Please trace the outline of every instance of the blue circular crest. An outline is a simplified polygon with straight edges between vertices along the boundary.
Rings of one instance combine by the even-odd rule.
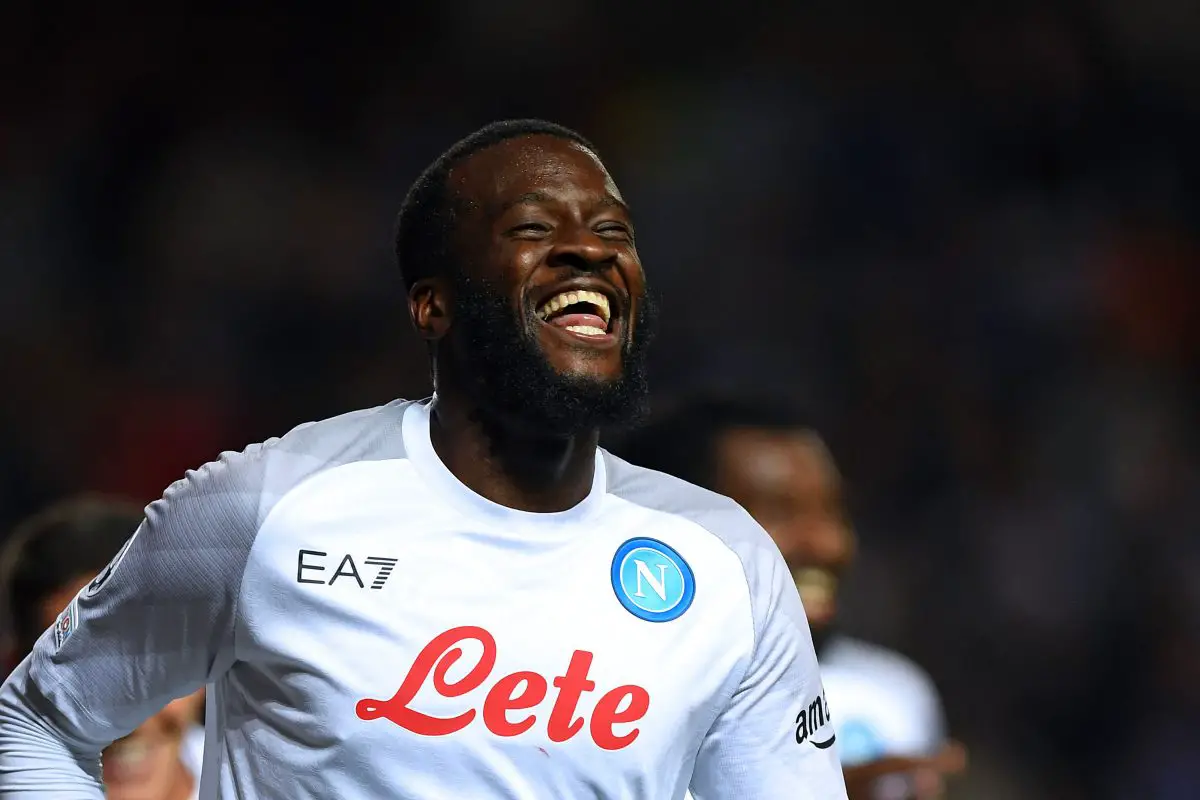
[[[634,616],[650,622],[667,622],[680,617],[691,605],[695,592],[695,581],[690,565],[672,548],[654,538],[633,538],[622,544],[615,553],[611,567],[611,582],[618,601]]]
[[[851,719],[836,727],[840,747],[839,754],[843,763],[852,766],[875,760],[885,755],[886,747],[872,725],[861,719]]]

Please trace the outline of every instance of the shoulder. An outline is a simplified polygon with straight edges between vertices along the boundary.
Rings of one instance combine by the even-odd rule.
[[[604,451],[609,493],[623,500],[645,508],[691,521],[722,541],[727,547],[740,555],[753,553],[761,549],[778,552],[773,541],[751,516],[732,499],[665,473],[637,466]]]
[[[604,451],[609,494],[635,505],[690,522],[709,534],[736,558],[749,593],[757,636],[766,620],[776,609],[781,598],[787,599],[788,570],[774,541],[746,510],[730,498],[670,475],[632,464]],[[805,624],[798,599],[794,608],[785,602],[784,607],[797,624]]]
[[[897,652],[875,644],[840,636],[829,642],[820,654],[820,668],[823,681],[834,707],[844,763],[859,763],[888,754],[902,755],[928,752],[945,739],[946,729],[941,701],[932,678],[913,661]]]
[[[897,651],[852,637],[839,636],[828,643],[821,655],[822,668],[846,671],[902,692],[916,699],[936,705],[938,701],[937,689],[931,676],[916,662]]]
[[[324,465],[334,465],[354,461],[404,457],[402,422],[404,413],[415,401],[396,400],[387,404],[349,412],[322,420],[303,423],[282,436],[251,447],[260,449],[275,456],[305,460]]]
[[[305,480],[326,470],[351,462],[405,457],[400,424],[409,401],[398,400],[388,404],[302,424],[283,435],[250,445],[243,450],[222,452],[218,458],[188,472],[166,490],[162,498],[147,508],[147,519],[153,525],[181,519],[187,521],[203,518],[209,531],[225,531],[235,538],[253,534],[272,507],[284,496]]]

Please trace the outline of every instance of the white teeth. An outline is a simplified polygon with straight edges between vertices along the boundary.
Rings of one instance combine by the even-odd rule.
[[[599,336],[604,335],[607,331],[594,326],[578,325],[580,326],[567,326],[566,330],[590,336]]]
[[[802,600],[808,605],[823,604],[831,602],[835,595],[838,581],[836,577],[826,570],[818,568],[802,568],[793,571],[793,577]]]
[[[578,291],[563,292],[551,298],[540,307],[537,312],[538,317],[544,320],[558,311],[570,305],[578,303],[587,303],[595,306],[606,325],[610,322],[611,314],[609,300],[605,295],[597,292],[584,290]]]

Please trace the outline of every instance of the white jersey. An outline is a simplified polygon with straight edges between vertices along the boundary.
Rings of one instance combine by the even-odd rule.
[[[944,720],[936,688],[926,673],[904,656],[881,647],[839,635],[830,640],[822,651],[820,660],[822,676],[829,700],[843,765],[852,766],[890,756],[914,757],[933,754],[945,742]]]
[[[201,797],[248,800],[394,798],[682,798],[690,785],[697,799],[843,798],[845,794],[812,642],[797,591],[776,546],[748,514],[728,499],[597,451],[592,492],[567,512],[538,514],[502,507],[470,491],[441,463],[430,442],[428,404],[400,402],[302,426],[281,438],[225,455],[171,486],[112,564],[78,595],[0,690],[0,798],[100,799],[99,751],[169,701],[209,684]]]
[[[898,653],[876,645],[840,635],[830,639],[820,654],[820,667],[842,765],[848,768],[891,756],[915,757],[934,754],[945,741],[946,732],[940,700],[931,678],[916,664]],[[873,798],[911,797],[905,775],[888,775],[880,779]]]

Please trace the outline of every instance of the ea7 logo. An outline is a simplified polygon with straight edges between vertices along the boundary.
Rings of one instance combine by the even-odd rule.
[[[297,568],[297,583],[334,585],[338,580],[357,582],[359,588],[367,587],[363,577],[364,571],[371,582],[369,588],[375,590],[382,589],[390,576],[398,560],[394,558],[371,556],[361,558],[362,572],[351,554],[345,554],[340,559],[327,580],[320,573],[329,572],[327,565],[332,563],[327,552],[302,549],[298,551]]]
[[[829,731],[827,738],[819,741],[816,737],[826,725],[832,723],[824,691],[822,694],[812,701],[807,707],[801,708],[796,718],[796,727],[795,738],[798,745],[808,741],[815,747],[819,749],[826,749],[833,745],[836,737],[833,731]]]

